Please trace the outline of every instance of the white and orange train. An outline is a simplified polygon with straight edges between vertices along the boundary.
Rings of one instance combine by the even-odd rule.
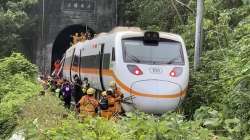
[[[116,81],[117,86],[124,95],[124,101],[122,104],[124,110],[127,111],[139,110],[148,113],[161,114],[167,111],[176,109],[181,103],[186,94],[189,78],[189,65],[187,53],[183,39],[179,35],[162,32],[148,32],[135,28],[124,27],[122,28],[117,28],[109,33],[100,35],[91,40],[76,44],[76,45],[68,49],[66,52],[63,68],[63,77],[71,80],[75,74],[79,75],[83,80],[84,76],[88,78],[92,87],[102,90],[109,88],[109,81]]]

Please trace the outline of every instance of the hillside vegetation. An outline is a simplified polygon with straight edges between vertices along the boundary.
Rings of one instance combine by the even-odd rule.
[[[196,4],[194,0],[182,0],[182,4],[172,0],[131,0],[121,3],[122,15],[124,24],[141,27],[150,30],[161,30],[181,34],[185,41],[188,49],[191,66],[191,72],[190,83],[187,96],[179,112],[169,112],[161,116],[154,116],[138,112],[132,113],[128,113],[127,116],[116,122],[102,120],[101,118],[87,119],[83,122],[79,122],[74,113],[64,109],[61,102],[55,96],[48,94],[41,96],[35,95],[41,88],[34,82],[34,77],[36,73],[36,67],[28,62],[22,55],[16,54],[0,60],[0,138],[6,138],[15,128],[15,132],[23,132],[27,139],[56,139],[60,140],[65,139],[98,139],[109,140],[114,139],[139,140],[150,140],[154,139],[161,140],[198,140],[202,139],[207,140],[225,139],[234,140],[250,140],[250,40],[250,2],[247,0],[205,0],[205,11],[203,23],[203,43],[201,65],[198,71],[193,71],[192,67],[194,48],[195,16]]]
[[[21,109],[24,104],[28,99],[32,97],[36,94],[41,90],[41,87],[35,83],[35,76],[37,72],[37,67],[32,64],[25,59],[21,54],[14,53],[9,57],[3,58],[5,59],[0,59],[0,80],[1,78],[0,85],[0,139],[5,137],[9,135],[13,130],[17,124],[18,113]]]

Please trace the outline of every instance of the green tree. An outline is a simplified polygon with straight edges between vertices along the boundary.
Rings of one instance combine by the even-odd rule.
[[[20,35],[24,32],[24,26],[29,26],[31,25],[30,21],[32,20],[27,13],[27,10],[31,8],[37,1],[38,0],[1,0],[0,5],[0,32],[1,30],[0,39],[0,57],[2,57],[8,55],[13,51],[15,51],[22,47],[22,41],[24,37],[24,36]]]
[[[126,5],[124,17],[125,19],[125,24],[127,24],[131,26],[137,26],[141,27],[145,29],[158,30],[171,31],[177,25],[183,24],[186,20],[186,17],[190,11],[186,8],[183,6],[187,4],[189,0],[184,0],[182,4],[181,4],[174,0],[153,0],[155,1],[149,0],[132,0],[128,2],[127,1]]]

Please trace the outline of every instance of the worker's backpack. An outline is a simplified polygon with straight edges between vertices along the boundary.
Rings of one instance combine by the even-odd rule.
[[[107,110],[108,108],[108,99],[106,98],[102,98],[100,101],[100,109],[103,110]]]

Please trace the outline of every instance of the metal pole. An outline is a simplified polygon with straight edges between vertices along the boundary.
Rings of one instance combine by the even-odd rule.
[[[45,48],[44,43],[45,45],[44,40],[44,24],[45,10],[45,0],[43,0],[42,15],[42,53],[43,57],[42,55],[43,59],[43,72],[45,75]]]
[[[196,25],[195,42],[195,46],[194,63],[194,69],[197,70],[200,65],[200,59],[202,43],[202,24],[203,16],[204,4],[203,6],[204,1],[202,0],[197,0],[197,8],[196,21]]]
[[[118,26],[118,0],[116,0],[116,26]]]

